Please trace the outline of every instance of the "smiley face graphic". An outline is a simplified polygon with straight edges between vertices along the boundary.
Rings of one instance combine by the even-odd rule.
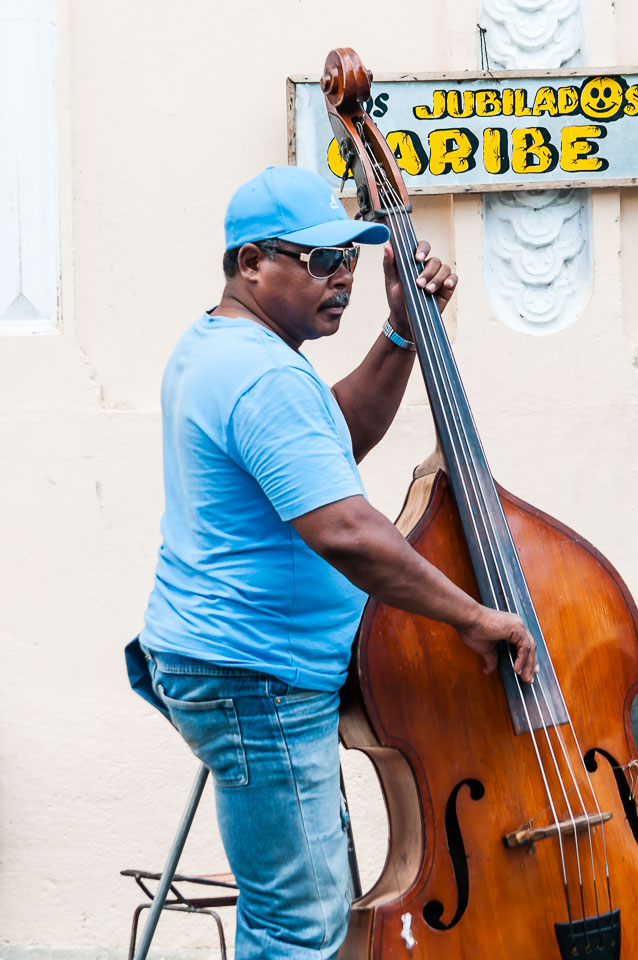
[[[620,114],[623,104],[624,89],[622,85],[616,78],[602,76],[588,79],[581,88],[580,101],[581,111],[587,116],[594,119],[614,119]]]

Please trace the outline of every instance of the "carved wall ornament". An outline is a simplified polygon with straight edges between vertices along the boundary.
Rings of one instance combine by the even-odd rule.
[[[553,190],[494,194],[489,197],[489,208],[484,220],[485,278],[491,302],[501,320],[519,331],[536,334],[551,333],[570,325],[577,320],[591,294],[591,274],[590,207],[588,191]]]
[[[479,23],[484,30],[491,69],[534,69],[564,67],[582,63],[585,31],[584,0],[478,0],[477,9]]]
[[[590,297],[592,273],[591,203],[589,190],[565,191],[552,190],[486,194],[483,201],[485,282],[490,301],[499,319],[513,329],[534,334],[551,333],[575,323]],[[556,68],[581,64],[584,60],[585,0],[478,0],[477,12],[491,69],[529,69]]]

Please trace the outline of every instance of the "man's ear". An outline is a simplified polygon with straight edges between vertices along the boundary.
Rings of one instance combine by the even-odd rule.
[[[239,250],[237,263],[240,276],[246,281],[253,282],[258,278],[259,268],[265,256],[264,252],[253,243],[245,243]]]

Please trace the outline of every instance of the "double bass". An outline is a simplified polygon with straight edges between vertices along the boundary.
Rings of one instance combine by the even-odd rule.
[[[638,690],[638,611],[621,577],[595,548],[563,524],[504,490],[492,478],[435,298],[417,286],[416,238],[409,216],[411,205],[393,154],[364,109],[372,77],[353,51],[345,47],[329,53],[321,81],[329,117],[347,172],[354,176],[361,217],[382,220],[388,227],[438,438],[437,452],[416,471],[397,524],[414,549],[485,605],[519,614],[536,640],[539,672],[531,686],[519,681],[507,643],[499,653],[499,670],[485,677],[479,658],[459,642],[452,627],[370,600],[365,610],[344,695],[340,731],[344,746],[366,752],[377,772],[388,812],[389,844],[385,867],[373,887],[355,902],[340,960],[632,960],[638,956],[638,816],[633,786],[637,752],[631,728],[631,707]]]

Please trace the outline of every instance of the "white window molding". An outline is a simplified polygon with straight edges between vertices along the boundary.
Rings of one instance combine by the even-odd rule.
[[[38,334],[55,332],[58,324],[60,240],[58,190],[58,156],[56,114],[56,0],[0,0],[0,335]]]

